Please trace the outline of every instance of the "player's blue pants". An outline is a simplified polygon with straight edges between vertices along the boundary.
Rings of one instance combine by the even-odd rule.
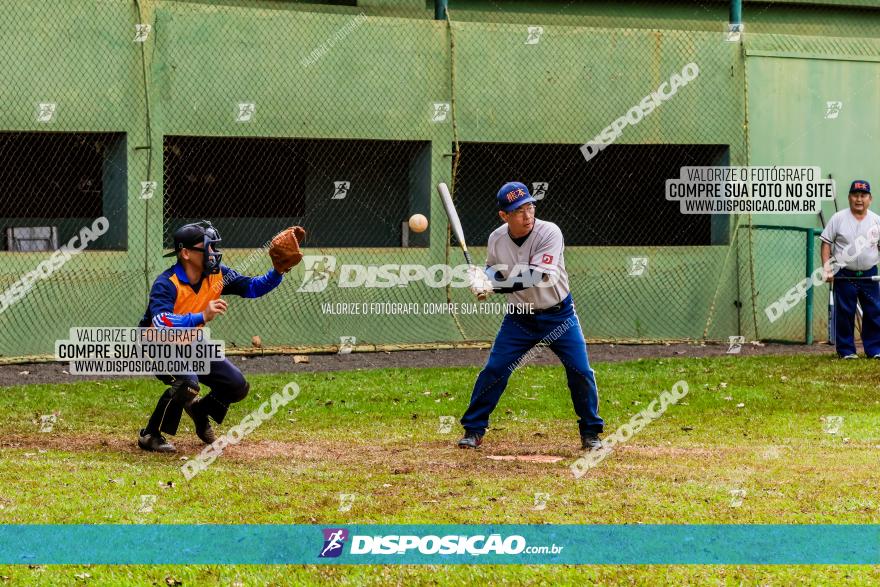
[[[604,423],[598,412],[599,399],[594,373],[589,364],[586,343],[569,293],[558,312],[529,315],[508,314],[504,317],[501,327],[496,337],[487,362],[476,381],[469,407],[460,421],[466,430],[484,434],[489,422],[489,416],[496,407],[512,373],[519,365],[520,359],[542,340],[548,343],[551,350],[558,356],[565,368],[569,387],[581,434],[602,432]],[[526,356],[521,363],[529,361]]]
[[[220,361],[211,361],[209,374],[205,375],[186,374],[182,375],[157,375],[158,380],[170,385],[177,379],[189,379],[193,387],[198,387],[201,383],[212,390],[199,401],[198,407],[218,423],[222,423],[231,403],[240,401],[248,395],[249,385],[240,370],[227,359]],[[171,401],[172,391],[170,387],[160,398],[146,428],[147,433],[161,432],[172,435],[176,434],[183,411],[183,405]]]
[[[840,279],[850,276],[855,276],[856,272],[841,268],[835,276],[834,285],[835,334],[836,351],[840,357],[856,353],[854,331],[857,300],[863,310],[862,327],[862,340],[865,352],[869,358],[880,354],[880,283],[874,281]],[[877,267],[860,273],[865,277],[877,275]]]

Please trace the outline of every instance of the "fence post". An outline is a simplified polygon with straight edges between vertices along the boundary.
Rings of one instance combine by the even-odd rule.
[[[814,228],[808,228],[806,232],[806,276],[810,281],[807,289],[805,313],[805,343],[809,345],[813,344],[813,336],[812,329],[813,313],[814,289],[812,281],[815,233]]]
[[[742,24],[742,0],[731,0],[729,7],[729,20],[730,24],[738,25]]]

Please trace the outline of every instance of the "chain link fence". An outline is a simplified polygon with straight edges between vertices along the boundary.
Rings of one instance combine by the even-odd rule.
[[[812,280],[813,274],[822,267],[820,251],[819,229],[805,229],[794,227],[742,224],[737,232],[735,255],[737,259],[736,292],[733,305],[738,311],[737,331],[748,340],[760,340],[802,342],[827,341],[829,285],[823,283],[817,286]],[[798,303],[790,303],[792,292],[809,277],[811,285],[798,293]]]
[[[225,3],[88,0],[64,4],[37,0],[23,4],[5,1],[0,60],[0,173],[2,177],[0,274],[0,357],[48,354],[72,326],[131,326],[142,317],[151,283],[170,263],[163,256],[178,225],[210,219],[223,235],[225,265],[255,276],[270,268],[265,244],[281,228],[298,223],[307,229],[306,258],[272,294],[258,300],[231,299],[229,312],[210,326],[231,348],[250,348],[255,335],[264,347],[337,347],[341,345],[439,345],[492,340],[501,318],[500,305],[480,304],[441,267],[463,263],[435,190],[438,182],[450,184],[474,258],[483,263],[487,236],[499,223],[493,196],[505,181],[523,181],[537,198],[537,217],[558,224],[566,238],[565,261],[587,339],[612,341],[727,340],[730,335],[804,341],[804,313],[796,309],[770,325],[763,309],[805,275],[804,233],[757,229],[749,217],[681,214],[677,203],[665,201],[664,186],[683,166],[785,164],[785,144],[771,161],[750,137],[751,96],[761,96],[748,72],[750,39],[784,52],[815,37],[869,37],[880,31],[876,6],[799,6],[746,4],[747,35],[727,33],[727,3],[450,2],[446,20],[436,20],[432,1],[282,2],[231,0]],[[836,42],[833,49],[874,61],[880,53],[871,42]],[[415,233],[406,222],[415,213],[428,217],[428,231]],[[812,333],[823,334],[822,312],[813,311]],[[53,253],[67,244],[75,248],[88,241],[81,252]],[[817,218],[803,218],[803,227],[817,227]]]

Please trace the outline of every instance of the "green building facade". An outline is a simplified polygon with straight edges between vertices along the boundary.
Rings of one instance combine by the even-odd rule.
[[[229,314],[210,325],[229,347],[250,347],[254,335],[267,347],[333,347],[345,336],[367,345],[408,345],[492,340],[500,317],[497,311],[476,309],[466,288],[427,286],[423,281],[380,288],[345,287],[347,266],[460,264],[435,187],[439,181],[452,185],[474,257],[483,261],[485,237],[497,221],[491,201],[502,180],[548,185],[537,215],[561,224],[567,239],[566,262],[586,337],[593,340],[766,339],[825,339],[827,287],[816,288],[811,317],[804,302],[771,324],[763,310],[798,282],[818,259],[812,229],[821,228],[817,215],[683,216],[663,195],[663,182],[682,165],[815,165],[839,182],[838,206],[846,206],[845,186],[854,178],[874,179],[880,133],[880,2],[743,3],[744,35],[728,37],[726,2],[449,2],[448,20],[435,20],[433,2],[381,0],[333,3],[272,1],[178,2],[88,0],[61,3],[36,0],[25,3],[3,2],[0,102],[0,153],[4,153],[2,227],[55,227],[61,245],[102,214],[109,220],[109,232],[48,276],[32,278],[27,292],[9,290],[51,253],[0,249],[0,358],[48,354],[72,326],[130,326],[143,315],[150,283],[169,263],[162,258],[175,225],[193,218],[210,217],[224,236],[226,264],[256,275],[270,267],[261,246],[281,227],[300,222],[310,231],[305,262],[288,275],[280,289],[257,301],[231,299]],[[691,62],[700,74],[589,162],[578,149]],[[426,234],[408,234],[403,225],[416,212],[431,220]],[[382,316],[351,312],[370,302],[400,304]],[[436,310],[446,302],[464,304],[456,315]]]

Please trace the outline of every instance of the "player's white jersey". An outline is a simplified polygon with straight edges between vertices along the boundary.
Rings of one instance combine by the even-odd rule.
[[[487,266],[496,268],[507,279],[520,275],[524,270],[537,269],[546,275],[545,280],[539,284],[524,290],[508,294],[508,302],[514,304],[532,304],[534,309],[543,309],[556,305],[568,296],[569,290],[569,281],[564,262],[564,242],[562,232],[555,223],[535,219],[534,227],[525,242],[519,247],[510,237],[507,224],[502,225],[490,234],[488,243]]]
[[[823,231],[820,237],[823,241],[832,245],[832,255],[836,260],[849,259],[846,263],[846,268],[855,271],[864,271],[876,266],[880,260],[878,253],[878,239],[880,239],[880,216],[869,210],[861,222],[854,217],[851,210],[847,208],[834,214]],[[860,250],[856,250],[856,242],[859,237],[864,237],[865,247]]]

